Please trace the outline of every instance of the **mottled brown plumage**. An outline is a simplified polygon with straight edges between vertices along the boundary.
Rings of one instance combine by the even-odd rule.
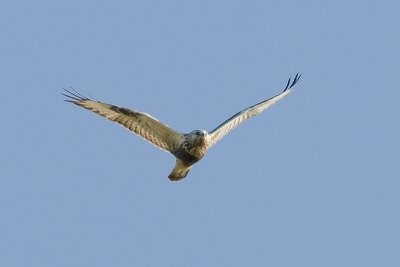
[[[237,113],[209,133],[204,130],[196,130],[187,134],[179,133],[156,119],[149,114],[108,104],[90,99],[83,96],[73,89],[69,90],[64,89],[66,92],[62,94],[69,98],[67,101],[92,111],[110,120],[118,123],[130,130],[161,149],[171,153],[176,157],[176,162],[174,168],[168,177],[173,181],[181,180],[186,177],[188,173],[194,164],[203,158],[207,151],[212,146],[228,133],[245,121],[254,116],[259,114],[272,105],[289,94],[299,79],[301,75],[297,74],[293,81],[289,80],[286,87],[283,92],[275,96],[243,110]]]

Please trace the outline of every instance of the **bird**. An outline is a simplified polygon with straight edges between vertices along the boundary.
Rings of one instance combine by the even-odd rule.
[[[185,178],[195,163],[199,162],[205,155],[207,151],[232,130],[250,118],[261,113],[268,108],[291,93],[302,75],[297,73],[293,80],[289,79],[285,87],[282,92],[274,96],[240,111],[233,115],[210,132],[203,130],[195,130],[189,133],[182,133],[175,130],[160,121],[149,114],[142,112],[98,101],[93,98],[89,98],[84,96],[72,88],[66,89],[61,94],[66,97],[65,101],[69,102],[89,110],[114,122],[118,123],[151,143],[162,150],[170,153],[175,157],[176,161],[173,169],[168,178],[172,181],[178,181]]]

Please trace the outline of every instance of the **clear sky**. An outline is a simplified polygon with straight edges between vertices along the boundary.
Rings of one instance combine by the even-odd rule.
[[[0,75],[1,79],[0,204],[0,266],[364,266],[400,266],[400,246],[399,99],[400,25],[398,1],[178,1],[174,0],[118,1],[6,1],[0,2]],[[179,131],[188,132],[197,129],[211,130],[239,110],[276,94],[282,90],[289,76],[294,76],[298,71],[303,74],[295,92],[264,113],[236,129],[210,150],[182,182],[172,183],[167,178],[174,164],[174,158],[120,127],[88,111],[63,101],[62,88],[71,86],[102,101],[150,113]]]

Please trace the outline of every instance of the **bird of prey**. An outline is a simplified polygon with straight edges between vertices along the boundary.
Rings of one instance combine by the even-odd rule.
[[[187,134],[181,133],[162,123],[149,114],[105,103],[85,97],[73,89],[67,90],[61,94],[69,98],[65,100],[92,111],[110,120],[118,123],[145,139],[159,148],[170,153],[175,156],[176,162],[172,171],[168,176],[171,181],[177,181],[186,177],[193,165],[203,158],[207,151],[212,146],[232,130],[248,119],[259,114],[292,92],[294,86],[300,78],[302,74],[297,74],[293,80],[289,79],[284,90],[279,94],[247,108],[235,114],[210,132],[203,130],[195,130]]]

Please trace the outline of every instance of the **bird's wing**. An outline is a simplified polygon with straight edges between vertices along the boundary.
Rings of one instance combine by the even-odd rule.
[[[297,73],[293,81],[289,78],[287,85],[283,91],[283,92],[273,97],[263,101],[255,105],[249,107],[237,113],[228,119],[216,128],[210,132],[210,140],[209,147],[213,146],[217,142],[232,130],[238,126],[245,121],[254,116],[259,114],[286,96],[292,91],[295,84],[297,83],[301,76],[302,75]]]
[[[73,89],[69,90],[64,89],[66,93],[61,93],[70,99],[65,100],[71,102],[77,105],[92,111],[112,121],[117,122],[161,149],[167,151],[174,151],[178,145],[183,135],[177,132],[148,114],[100,102],[84,97]]]

